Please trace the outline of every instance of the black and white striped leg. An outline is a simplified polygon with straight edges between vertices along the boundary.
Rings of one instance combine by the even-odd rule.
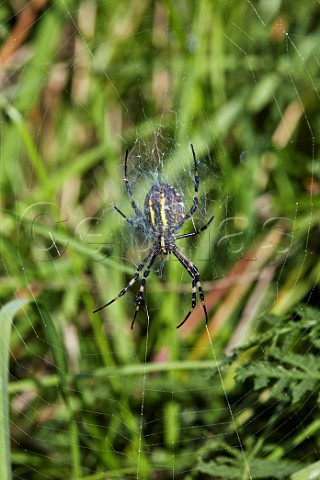
[[[125,165],[125,177],[124,179],[126,188],[131,204],[132,207],[138,217],[143,218],[143,215],[141,211],[137,206],[133,198],[133,196],[131,186],[129,180],[128,181],[127,168],[128,156],[129,152],[130,151],[126,150]]]
[[[140,288],[136,301],[136,307],[133,319],[131,325],[131,329],[133,329],[134,323],[137,315],[140,309],[143,299],[143,295],[146,282],[146,280],[149,274],[156,257],[156,254],[153,254],[148,265],[143,274],[143,277],[141,281]]]
[[[118,207],[114,206],[114,209],[128,222],[131,226],[135,226],[133,221],[126,216]]]
[[[180,239],[189,237],[194,236],[199,234],[203,231],[206,230],[214,218],[214,216],[212,216],[207,223],[198,230],[197,230],[194,232],[192,232],[184,234],[179,235],[175,237],[175,240],[179,240]]]
[[[199,274],[195,276],[196,281],[196,285],[198,289],[201,303],[202,303],[203,309],[205,314],[206,322],[206,326],[208,323],[208,316],[206,307],[205,302],[204,295],[200,281],[200,276]]]
[[[206,324],[207,326],[208,320],[208,316],[203,292],[200,280],[200,275],[198,270],[196,266],[191,262],[187,256],[176,247],[172,248],[172,252],[188,272],[192,279],[192,302],[194,297],[194,287],[198,288],[200,300],[205,314]],[[179,328],[184,324],[190,315],[194,307],[188,312],[188,313],[184,320],[176,327]]]
[[[187,320],[194,309],[196,305],[196,280],[194,277],[192,280],[192,300],[191,307],[188,313],[185,318],[176,328],[180,328]]]
[[[103,309],[111,304],[117,300],[124,295],[131,286],[135,283],[139,276],[141,271],[143,268],[145,264],[149,259],[151,254],[149,254],[149,255],[145,257],[143,261],[139,264],[134,275],[127,285],[123,290],[121,290],[119,294],[110,301],[104,305],[92,312],[95,313]]]
[[[192,144],[190,144],[191,149],[192,151],[194,162],[194,168],[195,182],[194,199],[194,203],[197,207],[198,201],[198,197],[199,183],[199,179],[198,166],[195,152]]]
[[[194,162],[194,168],[195,184],[194,191],[193,204],[190,209],[179,223],[175,226],[173,234],[179,231],[183,225],[195,212],[197,208],[198,204],[198,199],[199,181],[199,177],[197,161],[194,149],[192,144],[190,144],[193,156]]]

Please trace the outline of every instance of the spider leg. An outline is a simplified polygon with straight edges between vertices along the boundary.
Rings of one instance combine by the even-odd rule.
[[[190,144],[190,145],[192,151],[194,162],[194,174],[195,178],[194,191],[193,204],[189,210],[182,219],[175,227],[173,231],[173,233],[174,233],[178,232],[186,221],[193,215],[197,208],[198,204],[198,199],[199,181],[199,177],[197,161],[194,149],[192,144]]]
[[[135,226],[133,221],[126,216],[118,207],[114,206],[114,209],[128,222],[131,226]]]
[[[124,180],[126,188],[131,204],[132,207],[138,217],[143,218],[143,215],[141,211],[137,206],[134,200],[130,183],[128,179],[127,170],[127,165],[129,152],[130,151],[126,150],[125,163],[125,176]]]
[[[214,216],[212,216],[207,223],[198,230],[197,230],[194,232],[179,235],[174,239],[176,240],[193,236],[200,234],[202,231],[206,230],[214,218]]]
[[[158,254],[154,253],[151,258],[149,263],[143,274],[143,277],[141,281],[139,293],[136,300],[136,308],[133,319],[131,325],[131,329],[133,329],[135,319],[138,313],[143,299],[143,295],[146,282],[146,280],[149,274],[153,264],[157,255]]]
[[[125,288],[120,291],[119,294],[110,301],[104,305],[93,311],[93,313],[95,313],[103,309],[111,304],[117,300],[126,293],[129,288],[135,283],[139,276],[141,271],[146,263],[150,257],[151,254],[148,254],[138,266],[134,275]]]
[[[176,328],[180,328],[187,320],[194,309],[196,305],[196,279],[194,278],[192,278],[192,298],[191,307],[188,313],[185,318]]]
[[[206,326],[208,322],[208,316],[203,292],[200,280],[200,276],[199,272],[197,268],[186,255],[182,252],[175,246],[172,248],[172,252],[188,272],[192,279],[192,304],[190,309],[184,320],[176,327],[179,328],[186,322],[194,308],[196,304],[196,288],[198,289],[200,298],[205,315],[206,321]]]

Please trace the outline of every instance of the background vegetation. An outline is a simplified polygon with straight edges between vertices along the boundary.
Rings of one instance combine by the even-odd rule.
[[[294,480],[320,477],[319,362],[319,316],[316,299],[319,294],[319,127],[320,5],[316,0],[310,2],[271,0],[258,2],[142,0],[120,1],[16,0],[0,3],[0,85],[1,277],[0,348],[1,368],[0,459],[1,479],[32,479],[123,479],[290,478]],[[186,206],[193,200],[192,142],[200,162],[200,206],[193,223],[200,227],[213,213],[216,219],[205,234],[180,244],[200,269],[210,318],[206,330],[202,308],[196,308],[185,326],[176,331],[191,304],[191,280],[178,262],[158,263],[148,280],[145,308],[139,314],[133,332],[130,328],[138,286],[113,305],[97,314],[91,312],[117,294],[126,285],[148,246],[113,210],[114,203],[130,216],[131,208],[122,183],[124,151],[130,149],[129,172],[139,206],[153,183],[163,178],[182,192]],[[186,233],[194,228],[191,220],[183,229]]]

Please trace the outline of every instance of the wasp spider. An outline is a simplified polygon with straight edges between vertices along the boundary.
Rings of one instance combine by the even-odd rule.
[[[135,311],[131,325],[131,330],[143,300],[143,294],[147,278],[154,262],[157,257],[165,257],[172,253],[188,272],[192,279],[192,296],[191,307],[185,318],[177,327],[181,327],[187,320],[196,305],[196,290],[198,290],[207,323],[208,317],[198,269],[191,261],[176,245],[177,240],[198,235],[208,227],[214,217],[212,216],[207,223],[198,230],[188,233],[176,235],[185,223],[196,211],[198,204],[199,177],[196,157],[192,143],[191,145],[194,163],[194,190],[193,203],[188,212],[184,214],[184,205],[180,195],[173,186],[163,183],[158,183],[152,186],[145,199],[144,206],[144,213],[139,209],[134,200],[130,183],[127,176],[128,151],[126,151],[125,164],[125,176],[124,180],[127,192],[137,221],[130,219],[115,206],[116,211],[133,227],[142,227],[144,233],[151,241],[152,246],[148,254],[138,266],[134,275],[125,288],[113,299],[93,312],[97,312],[108,306],[123,296],[136,281],[144,268],[144,270],[136,303]]]

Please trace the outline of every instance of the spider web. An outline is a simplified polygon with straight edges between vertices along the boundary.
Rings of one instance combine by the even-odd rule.
[[[308,12],[297,2],[214,2],[170,3],[89,1],[73,2],[0,3],[4,44],[2,49],[0,150],[3,205],[2,220],[2,305],[15,298],[28,298],[37,308],[24,308],[14,322],[10,348],[10,428],[13,476],[18,479],[67,478],[104,479],[295,478],[291,475],[315,464],[319,457],[317,403],[319,372],[315,366],[320,344],[315,340],[316,314],[311,314],[319,288],[318,225],[319,164],[318,159],[319,57],[318,34],[319,2],[312,1]],[[207,327],[200,304],[182,329],[176,330],[191,306],[191,279],[178,261],[157,262],[148,278],[144,303],[132,333],[130,329],[139,282],[122,298],[96,316],[91,312],[121,292],[149,248],[149,242],[114,211],[115,204],[130,218],[134,218],[123,182],[124,151],[129,148],[129,175],[135,199],[140,209],[151,186],[160,180],[174,186],[182,196],[187,210],[192,204],[194,177],[191,142],[196,150],[200,170],[199,208],[180,233],[194,231],[215,214],[215,221],[198,237],[179,241],[179,246],[200,270],[209,316]],[[38,321],[45,310],[61,338],[61,344],[48,332],[50,323]],[[67,352],[67,367],[59,357],[59,350]]]

